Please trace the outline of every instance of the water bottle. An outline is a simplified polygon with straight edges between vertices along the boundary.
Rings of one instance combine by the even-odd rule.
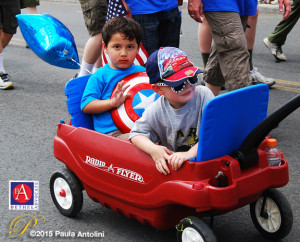
[[[277,147],[277,140],[275,139],[268,139],[267,141],[267,145],[266,152],[268,160],[270,166],[280,166],[281,162],[281,153],[279,149]]]

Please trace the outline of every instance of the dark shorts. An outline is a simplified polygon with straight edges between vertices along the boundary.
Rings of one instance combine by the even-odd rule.
[[[85,24],[90,35],[92,36],[99,33],[102,33],[102,29],[106,21],[107,7],[107,0],[80,0],[80,2],[84,18]]]
[[[1,0],[0,3],[0,29],[4,30],[2,31],[8,34],[15,34],[18,26],[18,23],[16,17],[17,14],[20,14],[20,9],[19,0]]]
[[[34,7],[40,5],[39,0],[19,0],[20,4],[20,7],[21,9],[29,7]]]
[[[138,22],[142,26],[143,35],[142,42],[149,55],[161,47],[170,46],[179,48],[180,31],[181,23],[181,17],[178,8],[173,9],[168,11],[163,11],[151,14],[135,15],[132,16],[134,20]]]

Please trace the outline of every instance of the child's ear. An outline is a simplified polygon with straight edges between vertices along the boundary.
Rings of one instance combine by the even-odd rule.
[[[103,44],[102,45],[105,53],[108,54],[107,51],[107,47],[104,42],[102,42]]]
[[[163,93],[159,87],[158,85],[154,84],[152,84],[152,87],[154,91],[160,95],[163,95]]]

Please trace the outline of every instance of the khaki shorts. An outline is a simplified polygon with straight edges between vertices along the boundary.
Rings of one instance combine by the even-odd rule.
[[[39,0],[19,0],[20,4],[20,7],[21,9],[29,7],[34,7],[40,5]]]
[[[20,9],[19,0],[0,0],[0,29],[4,30],[2,31],[8,34],[15,34],[18,26],[18,24],[16,16],[18,14],[20,14]]]
[[[213,40],[210,54],[203,76],[204,81],[215,86],[222,86],[225,82],[226,88],[229,91],[248,86],[252,84],[252,80],[250,72],[249,55],[246,38],[244,33],[247,24],[248,16],[241,16],[235,12],[204,12],[206,18],[212,30]]]
[[[80,2],[84,18],[85,24],[90,35],[92,36],[99,33],[102,33],[102,29],[104,25],[106,20],[107,8],[107,0],[80,0]]]

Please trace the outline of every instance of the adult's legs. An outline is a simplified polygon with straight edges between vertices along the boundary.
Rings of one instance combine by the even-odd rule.
[[[90,74],[93,72],[93,68],[99,57],[101,60],[102,40],[102,34],[100,33],[90,37],[86,43],[84,50],[82,61],[82,66],[78,75],[78,77]],[[101,65],[98,66],[98,67],[99,68]]]
[[[206,68],[205,67],[203,79],[210,85],[214,86],[214,94],[216,95],[217,90],[220,89],[225,80],[226,87],[229,91],[251,85],[252,79],[250,74],[249,55],[247,48],[247,43],[244,31],[247,24],[247,16],[241,16],[237,13],[233,12],[205,12],[205,16],[212,31],[213,42],[211,51]]]
[[[160,47],[168,46],[179,47],[180,34],[181,18],[178,8],[176,8],[169,11],[164,11],[150,14],[132,15],[133,19],[138,22],[141,26],[143,33],[142,42],[144,47],[148,53],[149,56],[154,52]]]
[[[252,62],[254,44],[255,42],[256,33],[256,29],[259,11],[258,7],[256,15],[250,16],[248,18],[248,28],[247,28],[245,33],[246,35],[248,51],[250,55],[249,61],[250,65],[250,70],[253,82],[253,84],[260,84],[258,83],[266,84],[269,86],[271,86],[275,84],[275,80],[273,78],[267,77],[266,77],[259,72],[257,68],[253,66],[253,60]]]
[[[205,68],[210,54],[212,41],[212,35],[210,27],[204,15],[202,18],[202,24],[201,22],[198,26],[198,40],[201,53],[202,57],[203,64],[204,70]],[[208,83],[204,84],[212,91],[215,96],[217,96],[219,93],[221,89],[221,87],[219,86],[212,85]],[[223,77],[219,77],[222,78],[223,81]]]
[[[265,38],[264,37],[263,41],[265,45],[271,52],[277,61],[286,61],[287,59],[282,50],[281,46],[284,45],[286,40],[287,36],[295,25],[299,19],[300,15],[300,0],[294,0],[291,6],[291,13],[289,17],[285,20],[280,21],[278,25],[275,28],[274,32],[270,34]]]
[[[36,14],[37,12],[37,7],[35,6],[33,7],[27,7],[26,10],[26,14]]]
[[[300,0],[294,0],[291,6],[291,11],[292,9],[290,16],[285,20],[280,21],[278,25],[275,28],[274,32],[269,35],[268,34],[268,39],[271,43],[275,43],[278,45],[284,45],[286,40],[287,36],[293,28],[299,19],[300,15]]]
[[[258,9],[256,15],[248,17],[248,27],[245,32],[247,41],[247,46],[250,56],[250,70],[254,69],[253,68],[252,59],[252,53],[254,46],[255,39],[256,33],[256,29],[258,17],[259,11]]]
[[[160,22],[159,21],[159,13],[154,13],[150,14],[132,15],[132,18],[139,23],[142,29],[143,34],[142,37],[142,43],[147,52],[149,56],[159,48],[159,42],[158,27]]]
[[[163,47],[168,46],[175,47],[179,48],[180,36],[181,22],[181,18],[180,13],[178,8],[177,7],[173,9],[172,10],[159,12],[159,20],[160,18],[158,29],[158,47]]]
[[[81,66],[80,70],[78,74],[78,77],[90,74],[92,73],[95,64],[97,61],[97,68],[101,66],[97,60],[101,59],[102,41],[102,29],[104,25],[106,20],[107,6],[107,0],[80,0],[80,2],[83,13],[85,24],[90,35],[90,37],[87,41],[84,50]]]
[[[4,49],[9,43],[11,39],[16,32],[17,26],[18,28],[18,23],[16,17],[16,15],[20,13],[20,9],[19,0],[2,1],[2,0],[0,2],[0,89],[9,89],[14,87],[13,83],[10,81],[10,77],[9,76],[4,69],[3,61]]]
[[[212,36],[210,28],[207,21],[205,17],[203,15],[202,20],[203,22],[198,25],[198,40],[202,58],[203,63],[204,69],[206,65],[209,57],[211,46],[212,40]]]
[[[2,31],[1,44],[2,45],[0,51],[1,49],[0,53],[2,52],[4,48],[8,45],[13,36],[13,34],[9,34]]]

